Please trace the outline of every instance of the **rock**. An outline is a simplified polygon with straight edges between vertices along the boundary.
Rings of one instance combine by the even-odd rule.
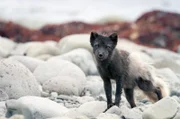
[[[40,65],[36,68],[34,72],[34,76],[36,77],[37,81],[43,85],[43,89],[52,92],[56,92],[69,95],[72,94],[77,95],[81,95],[83,90],[85,86],[86,80],[85,74],[83,72],[79,67],[68,61],[62,60],[57,60],[55,61],[49,61],[45,63]]]
[[[18,55],[22,56],[27,55],[27,51],[30,46],[34,44],[32,42],[28,42],[26,43],[18,43],[15,48],[10,54],[10,56]]]
[[[170,97],[165,97],[167,98],[164,98],[154,104],[146,110],[143,113],[143,119],[170,119],[174,117],[180,107],[179,106],[180,104],[174,99]]]
[[[46,61],[54,56],[48,54],[44,54],[44,55],[37,56],[36,58],[41,60]]]
[[[43,63],[44,63],[44,61],[36,59],[31,57],[25,56],[12,56],[8,59],[10,59],[18,61],[24,65],[32,72],[34,71],[37,66]]]
[[[65,116],[73,119],[89,119],[87,116],[77,111],[77,108],[73,109],[69,109],[71,110],[65,114]]]
[[[59,76],[51,78],[50,79],[44,82],[42,86],[43,86],[43,90],[46,91],[53,92],[57,92],[58,94],[73,95],[81,95],[84,88],[85,80],[83,81],[80,80],[69,76]]]
[[[180,119],[180,108],[176,114],[173,119]]]
[[[143,52],[147,54],[155,60],[164,59],[170,59],[175,60],[175,61],[180,59],[180,55],[174,52],[164,49],[149,48],[148,49],[144,49]]]
[[[171,69],[167,68],[162,68],[164,69],[160,69],[156,70],[156,72],[162,80],[163,80],[169,85],[170,91],[170,95],[175,95],[180,96],[179,89],[180,91],[180,80],[174,73]]]
[[[5,102],[0,102],[0,118],[3,117],[5,117],[5,115],[7,111],[6,107]]]
[[[15,115],[10,118],[0,117],[0,119],[24,119],[24,116],[22,115]]]
[[[108,109],[106,113],[114,114],[118,115],[123,118],[128,119],[142,119],[142,112],[137,108],[133,108],[131,109],[126,106],[127,105],[121,105],[119,108],[116,106],[111,107],[109,110]]]
[[[170,68],[173,72],[178,73],[180,73],[180,64],[178,63],[174,60],[170,58],[165,58],[163,59],[155,60],[155,62],[153,64],[154,67],[159,69],[164,68]]]
[[[0,60],[0,68],[1,66],[0,73],[1,71],[0,78],[0,89],[4,91],[9,97],[11,99],[16,99],[23,96],[29,95],[40,96],[40,92],[38,83],[33,75],[25,66],[20,63],[19,62],[8,59],[2,59],[4,60]]]
[[[75,35],[71,35],[64,37],[61,39],[60,40],[58,44],[58,45],[60,49],[60,54],[63,54],[68,52],[74,49],[80,48],[84,48],[91,52],[92,52],[92,49],[90,43],[90,34],[73,34]]]
[[[75,64],[81,68],[87,76],[88,75],[97,75],[98,73],[96,66],[91,53],[85,49],[79,48],[77,49],[76,49],[62,55],[50,58],[49,60],[56,60],[60,59],[67,60]]]
[[[135,52],[139,52],[143,50],[147,49],[147,47],[140,45],[137,44],[131,41],[130,41],[127,39],[120,38],[118,41],[118,43],[116,47],[118,50],[124,50],[130,52],[130,53]]]
[[[50,100],[51,98],[51,100],[55,100],[58,96],[58,93],[56,92],[51,92]]]
[[[42,55],[59,55],[59,48],[55,46],[57,45],[52,41],[42,42],[35,41],[37,42],[20,43],[17,46],[15,50],[11,52],[11,55],[24,55],[32,57],[38,57]]]
[[[10,99],[9,98],[9,96],[7,94],[4,90],[0,89],[0,102],[3,101]]]
[[[48,42],[43,43],[39,42],[36,42],[28,48],[26,52],[27,56],[36,57],[47,54],[49,55],[56,56],[54,55],[59,55],[60,53],[58,46],[57,48],[56,45],[53,44]]]
[[[81,113],[86,116],[90,118],[95,118],[96,117],[105,110],[107,105],[106,102],[102,101],[90,101],[92,102],[88,102],[83,104],[78,108],[77,109],[78,112]]]
[[[47,118],[48,119],[71,119],[73,118],[66,117],[62,116],[64,117],[59,117]],[[79,119],[79,118],[78,117],[78,119]]]
[[[55,100],[56,102],[64,104],[65,107],[70,108],[77,108],[82,104],[92,101],[96,100],[92,97],[86,96],[78,97],[80,96],[71,96],[63,95],[59,95]]]
[[[12,50],[16,47],[16,43],[11,40],[0,36],[0,47],[1,45],[0,50],[0,57],[3,57],[4,58],[8,56]]]
[[[103,82],[100,76],[88,76],[87,78],[87,82],[85,88],[87,89],[85,90],[89,92],[91,96],[98,96],[103,93],[104,93],[104,89]]]
[[[117,115],[108,113],[102,113],[95,119],[119,119],[121,118]]]
[[[25,118],[26,119],[44,119],[54,117],[62,116],[69,111],[68,110],[68,109],[61,105],[55,102],[48,99],[39,97],[31,96],[24,96],[26,97],[22,97],[17,100],[9,100],[6,102],[7,110],[8,108],[8,114],[10,114],[9,112],[12,112],[14,114],[23,114]],[[13,115],[8,115],[11,116]]]

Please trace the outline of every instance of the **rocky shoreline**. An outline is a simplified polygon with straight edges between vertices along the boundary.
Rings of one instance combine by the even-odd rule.
[[[170,91],[170,96],[163,99],[154,104],[138,90],[135,91],[135,96],[137,107],[131,109],[123,93],[122,99],[119,107],[114,106],[105,113],[102,112],[106,109],[106,100],[104,92],[102,80],[98,74],[92,55],[92,50],[89,41],[89,34],[78,34],[66,36],[57,42],[51,41],[40,42],[38,41],[22,43],[18,43],[6,38],[0,37],[0,44],[3,48],[0,48],[0,71],[0,119],[6,119],[5,116],[11,119],[120,119],[159,119],[180,119],[180,69],[180,55],[174,52],[164,49],[151,48],[136,44],[126,39],[122,39],[120,38],[117,46],[118,50],[125,50],[129,52],[135,52],[140,55],[143,60],[151,63],[156,68],[155,72],[169,85]],[[113,82],[113,97],[114,99],[115,91],[115,85]]]

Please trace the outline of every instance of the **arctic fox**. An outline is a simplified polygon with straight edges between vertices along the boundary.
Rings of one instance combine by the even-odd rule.
[[[114,33],[109,36],[104,36],[99,34],[95,32],[91,32],[90,38],[90,42],[93,49],[93,53],[95,57],[97,65],[98,70],[100,75],[103,80],[104,84],[104,88],[107,100],[107,109],[114,105],[119,106],[119,104],[121,99],[122,87],[124,90],[124,92],[127,100],[132,108],[136,106],[135,102],[134,101],[134,89],[136,86],[140,88],[149,98],[156,102],[164,97],[169,95],[169,91],[167,86],[166,83],[156,76],[154,70],[152,66],[142,61],[141,60],[138,56],[132,53],[132,54],[129,53],[125,51],[119,51],[115,48],[117,44],[118,40],[118,37],[116,33]],[[115,101],[113,104],[112,99],[112,94],[111,79],[114,79],[116,82],[116,86]]]

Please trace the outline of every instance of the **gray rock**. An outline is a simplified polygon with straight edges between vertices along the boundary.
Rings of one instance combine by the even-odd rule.
[[[143,119],[169,119],[173,118],[176,114],[179,108],[179,106],[180,104],[174,99],[170,97],[165,97],[167,98],[164,98],[154,104],[146,110],[143,113]]]
[[[57,60],[61,59],[63,60],[67,60],[75,64],[83,70],[86,75],[98,75],[98,72],[94,61],[91,53],[85,49],[79,48],[77,49],[76,49],[62,55],[53,57],[48,60]]]
[[[54,117],[62,116],[69,111],[68,110],[68,109],[61,105],[55,102],[45,98],[30,96],[24,96],[26,97],[22,97],[17,100],[10,100],[6,101],[6,105],[8,110],[9,114],[23,114],[25,119],[42,119]],[[13,115],[8,115],[11,116]]]
[[[4,60],[0,60],[0,73],[1,71],[0,78],[0,89],[4,91],[9,97],[11,99],[16,99],[23,96],[28,95],[40,96],[40,92],[38,83],[33,75],[28,68],[27,68],[22,64],[16,61],[15,61],[8,59],[2,59]]]

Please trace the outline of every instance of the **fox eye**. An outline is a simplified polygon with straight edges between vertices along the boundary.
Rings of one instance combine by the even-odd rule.
[[[94,47],[97,48],[99,47],[99,44],[95,44]]]
[[[106,46],[107,49],[111,49],[111,47],[110,46]]]

